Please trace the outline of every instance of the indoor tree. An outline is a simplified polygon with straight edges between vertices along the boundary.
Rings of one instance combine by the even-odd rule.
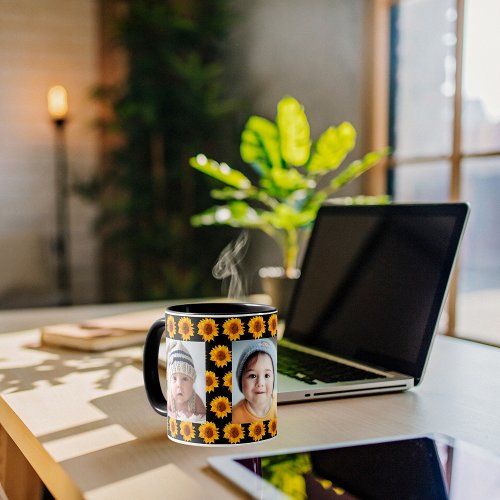
[[[230,16],[227,0],[196,0],[189,2],[178,2],[174,0],[128,0],[120,2],[113,38],[126,55],[126,76],[118,85],[98,86],[94,95],[108,105],[112,117],[100,123],[105,133],[114,135],[117,146],[108,151],[101,174],[91,181],[79,184],[80,193],[99,199],[100,213],[97,226],[107,256],[107,274],[113,281],[112,299],[132,300],[205,295],[215,293],[215,280],[211,281],[210,270],[220,249],[221,235],[211,237],[210,232],[200,233],[189,226],[189,218],[207,204],[211,181],[194,175],[191,169],[186,168],[188,158],[202,148],[217,151],[221,127],[231,108],[230,103],[223,98],[221,46],[226,37]]]

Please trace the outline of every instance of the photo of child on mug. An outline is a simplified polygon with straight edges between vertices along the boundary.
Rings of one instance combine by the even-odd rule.
[[[276,372],[277,351],[273,339],[265,339],[238,342],[243,346],[237,364],[236,371],[233,375],[243,396],[233,407],[232,423],[249,423],[261,420],[269,420],[277,417]]]
[[[194,422],[204,422],[206,419],[206,409],[203,401],[195,390],[195,383],[197,378],[196,365],[190,352],[183,342],[179,341],[169,341],[167,348],[167,365],[168,413],[171,418],[182,420],[188,420]]]

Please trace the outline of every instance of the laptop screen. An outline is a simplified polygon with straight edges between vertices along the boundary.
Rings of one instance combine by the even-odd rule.
[[[445,297],[450,275],[469,209],[465,203],[407,205],[403,204],[353,206],[325,205],[319,211],[302,266],[302,273],[293,296],[287,321],[285,335],[289,340],[333,354],[413,376],[417,384],[421,377]]]

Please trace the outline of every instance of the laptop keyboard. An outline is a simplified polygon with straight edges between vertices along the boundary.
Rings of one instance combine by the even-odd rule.
[[[281,345],[278,346],[278,372],[309,384],[316,384],[318,380],[326,383],[383,378],[383,376],[364,370],[352,367],[348,365],[310,354]]]

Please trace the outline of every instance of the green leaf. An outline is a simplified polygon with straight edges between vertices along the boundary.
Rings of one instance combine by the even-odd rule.
[[[302,227],[312,222],[316,216],[317,210],[306,210],[296,211],[290,206],[285,204],[281,204],[272,212],[263,212],[261,216],[264,221],[279,229],[288,229]]]
[[[221,189],[215,189],[210,191],[211,197],[218,200],[241,200],[245,199],[249,197],[251,193],[248,192],[248,190],[241,190],[235,189],[228,187]]]
[[[350,151],[354,148],[356,141],[356,132],[353,126],[348,122],[344,122],[336,128],[330,127],[321,135],[316,144],[314,152],[308,165],[308,171],[315,174],[322,173],[338,168]]]
[[[257,116],[251,116],[247,122],[241,136],[240,153],[242,159],[247,163],[257,166],[261,175],[267,175],[270,169],[281,167],[281,160],[278,137],[278,129],[274,123],[264,118]]]
[[[337,176],[331,181],[329,186],[332,191],[336,191],[353,180],[361,175],[379,162],[384,157],[389,153],[389,147],[376,152],[371,152],[367,154],[360,160],[355,161],[347,167]]]
[[[289,164],[296,166],[303,166],[309,158],[310,152],[310,127],[306,115],[302,106],[295,98],[289,96],[280,100],[277,107],[277,113],[276,122],[278,127],[280,140],[281,152],[283,159]]]
[[[234,201],[226,205],[221,205],[212,207],[199,214],[195,215],[191,217],[191,225],[196,226],[227,225],[234,227],[262,228],[263,222],[258,211],[253,208],[243,201]]]
[[[289,169],[273,169],[270,174],[270,177],[262,180],[261,183],[262,187],[271,191],[274,189],[283,197],[294,191],[314,187],[314,181],[312,181],[303,176],[300,172],[293,168]]]
[[[238,189],[247,189],[251,187],[251,182],[245,175],[238,171],[230,168],[226,163],[219,163],[214,160],[208,159],[204,154],[200,154],[195,157],[190,158],[189,162],[192,167],[212,177]]]

